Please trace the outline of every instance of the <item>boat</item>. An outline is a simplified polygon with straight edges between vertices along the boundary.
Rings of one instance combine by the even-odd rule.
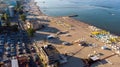
[[[68,17],[77,17],[79,15],[71,15]]]
[[[110,15],[114,15],[116,14],[112,14]]]

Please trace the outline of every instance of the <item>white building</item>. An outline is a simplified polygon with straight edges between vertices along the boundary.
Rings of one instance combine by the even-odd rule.
[[[19,67],[18,62],[18,60],[16,59],[12,59],[11,62],[11,67]]]

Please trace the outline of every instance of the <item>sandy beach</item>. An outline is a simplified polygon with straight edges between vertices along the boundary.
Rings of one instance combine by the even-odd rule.
[[[37,43],[40,47],[41,46],[46,43],[50,43],[54,45],[59,51],[59,52],[63,54],[66,53],[70,54],[72,56],[68,59],[68,63],[61,65],[61,67],[83,67],[84,65],[84,64],[81,60],[81,58],[87,58],[89,54],[93,54],[95,50],[98,53],[102,53],[103,55],[98,58],[102,59],[113,54],[114,52],[111,50],[102,50],[101,47],[102,46],[106,44],[94,38],[91,38],[90,35],[92,30],[89,27],[90,25],[84,23],[68,17],[51,17],[44,14],[40,11],[38,7],[34,2],[34,0],[31,0],[32,5],[29,5],[32,9],[29,10],[31,11],[33,15],[37,15],[35,17],[43,20],[40,21],[41,24],[44,24],[45,27],[42,29],[36,31],[35,35],[32,39],[37,41]],[[119,67],[120,63],[120,57],[116,55],[113,56],[103,60],[107,61],[106,60],[108,61],[109,59],[109,62],[104,63],[100,62],[102,63],[98,63],[92,64],[94,65],[90,67]],[[96,45],[95,47],[84,47],[84,49],[81,45],[80,47],[77,43],[73,43],[77,40],[83,40],[89,42],[87,43],[92,43]],[[45,40],[47,36],[50,36],[48,35],[52,35],[56,36],[56,38],[51,40]],[[61,44],[64,42],[69,42],[73,44],[73,45],[68,46]],[[66,32],[63,34],[57,35],[58,32]],[[50,20],[50,22],[46,22],[45,20]],[[32,8],[35,7],[37,8]]]

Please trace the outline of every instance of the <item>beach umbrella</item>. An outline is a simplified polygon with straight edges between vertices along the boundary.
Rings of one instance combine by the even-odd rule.
[[[95,31],[90,34],[94,35],[99,35],[100,33],[96,31]]]
[[[103,34],[108,34],[110,33],[105,30],[101,30],[100,33]]]
[[[110,43],[114,43],[117,42],[116,38],[111,38],[108,40],[112,42]]]

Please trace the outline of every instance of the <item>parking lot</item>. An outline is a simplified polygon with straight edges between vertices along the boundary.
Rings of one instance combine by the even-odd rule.
[[[19,31],[17,32],[11,32],[4,34],[0,34],[0,61],[4,61],[12,58],[13,57],[23,55],[32,53],[30,52],[35,50],[34,49],[33,46],[32,48],[29,42],[29,39],[25,31]]]

